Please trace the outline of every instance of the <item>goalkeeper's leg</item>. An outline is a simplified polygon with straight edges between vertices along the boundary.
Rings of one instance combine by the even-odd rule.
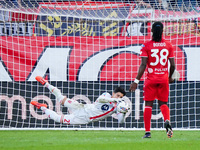
[[[49,109],[47,109],[47,105],[42,103],[40,103],[36,101],[31,101],[31,104],[35,106],[37,109],[41,109],[48,117],[49,118],[55,121],[55,122],[67,124],[84,124],[88,123],[88,119],[85,117],[84,113],[84,109],[78,111],[78,116],[73,114],[65,115],[58,115],[56,112]],[[79,113],[80,111],[80,115]]]
[[[40,103],[36,101],[31,101],[31,104],[35,106],[37,109],[41,109],[49,118],[54,120],[56,122],[62,123],[62,119],[63,121],[62,117],[63,118],[62,115],[59,115],[55,112],[49,109],[47,109],[47,105],[45,104]]]
[[[83,104],[77,102],[77,101],[70,99],[65,96],[63,96],[60,90],[56,87],[55,87],[47,82],[45,79],[40,76],[37,76],[35,79],[39,82],[45,87],[48,88],[51,93],[54,94],[57,100],[58,102],[59,100],[59,103],[66,107],[70,108],[73,112],[73,109],[77,109],[78,108],[83,107]]]
[[[66,96],[63,96],[60,90],[56,87],[55,87],[47,82],[45,79],[40,76],[36,76],[36,78],[35,79],[39,82],[45,87],[48,88],[51,93],[54,94],[57,100],[58,102],[59,100],[60,105],[65,97],[66,99]]]
[[[51,110],[44,107],[41,107],[41,109],[48,117],[56,122],[66,124],[70,125],[69,124],[73,125],[78,124],[87,124],[89,122],[87,117],[85,117],[85,116],[82,112],[79,116],[79,114],[77,115],[73,114],[65,115],[59,115],[55,112]]]

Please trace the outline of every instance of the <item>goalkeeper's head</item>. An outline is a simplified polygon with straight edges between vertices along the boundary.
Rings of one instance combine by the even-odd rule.
[[[120,87],[116,87],[113,92],[112,97],[113,98],[121,98],[126,95],[126,93],[124,89]]]
[[[152,40],[156,42],[160,42],[162,39],[163,28],[163,24],[162,23],[158,21],[159,22],[155,22],[152,26],[152,29],[151,30],[153,34],[152,39]]]

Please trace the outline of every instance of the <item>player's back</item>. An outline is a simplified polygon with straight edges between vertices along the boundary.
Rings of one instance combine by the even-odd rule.
[[[166,41],[163,39],[162,38],[161,42],[156,42],[152,40],[144,44],[141,51],[142,51],[141,55],[139,56],[144,57],[148,57],[147,66],[148,75],[147,73],[147,79],[152,80],[155,82],[166,82],[164,81],[168,80],[168,61],[170,57],[174,57],[173,50],[171,43]]]

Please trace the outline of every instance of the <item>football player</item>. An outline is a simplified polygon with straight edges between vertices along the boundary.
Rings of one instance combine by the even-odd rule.
[[[118,123],[124,123],[125,119],[125,115],[129,108],[127,104],[122,100],[122,97],[126,95],[126,93],[123,88],[119,87],[115,88],[115,89],[112,94],[112,96],[108,93],[106,92],[99,96],[95,103],[93,104],[83,104],[76,101],[72,99],[70,99],[65,96],[63,96],[59,89],[48,83],[45,79],[40,76],[37,76],[36,79],[39,82],[45,87],[49,89],[51,93],[55,95],[57,101],[61,104],[69,109],[71,113],[66,115],[59,115],[55,112],[47,108],[47,105],[45,104],[40,103],[36,101],[31,101],[32,106],[33,105],[37,108],[42,110],[49,118],[54,120],[56,122],[73,125],[76,124],[87,124],[94,121],[98,121],[104,119],[109,116],[110,116],[114,113],[116,113],[118,118]]]
[[[130,86],[129,92],[130,91],[135,91],[139,82],[147,66],[147,75],[144,84],[144,95],[145,107],[143,115],[144,119],[144,125],[146,133],[145,134],[143,138],[150,138],[151,136],[150,130],[151,124],[152,109],[154,100],[157,99],[158,101],[159,106],[164,118],[166,131],[169,138],[172,137],[173,133],[170,121],[170,113],[168,105],[167,106],[169,91],[169,83],[173,82],[172,75],[175,69],[174,52],[173,48],[171,43],[162,38],[163,28],[163,24],[160,22],[155,22],[152,26],[152,40],[149,41],[142,45],[141,53],[140,55],[141,59],[141,63],[139,68],[138,73],[134,81]],[[168,60],[170,63],[170,68],[168,72],[168,69]]]

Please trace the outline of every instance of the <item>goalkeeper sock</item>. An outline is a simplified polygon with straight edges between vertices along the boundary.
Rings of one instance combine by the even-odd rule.
[[[63,96],[59,89],[55,87],[54,86],[49,84],[50,83],[46,83],[45,86],[46,87],[48,88],[50,92],[56,96],[56,98],[59,102],[60,104],[62,101],[65,97],[66,96]]]
[[[160,109],[163,115],[164,119],[164,121],[169,120],[170,120],[170,114],[169,107],[165,104],[164,104],[160,106]]]
[[[143,114],[144,120],[145,131],[148,132],[150,132],[151,122],[152,111],[152,107],[148,106],[145,106],[145,109]]]
[[[41,106],[41,111],[43,109],[43,112],[48,116],[48,118],[53,119],[55,122],[62,123],[62,116],[57,114],[56,112],[53,111],[44,107],[42,108]],[[43,108],[45,108],[44,110]]]

